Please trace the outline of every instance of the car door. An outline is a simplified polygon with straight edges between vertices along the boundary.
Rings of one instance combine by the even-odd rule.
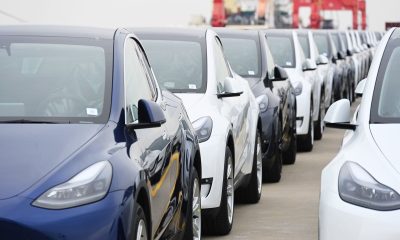
[[[148,177],[148,184],[151,201],[151,210],[153,230],[153,235],[162,232],[162,226],[166,225],[162,222],[165,218],[167,208],[169,204],[170,180],[167,175],[168,171],[168,166],[171,156],[171,143],[164,123],[161,127],[141,129],[136,129],[130,134],[137,139],[139,150],[141,154],[139,159],[131,159],[139,162],[145,171]],[[167,121],[171,121],[168,117],[166,109],[160,95],[158,95],[157,90],[149,77],[149,74],[143,62],[143,57],[138,43],[134,39],[128,38],[125,43],[124,54],[124,67],[126,114],[126,123],[138,123],[138,100],[145,99],[157,101],[163,110]],[[138,151],[132,147],[129,151],[131,157],[135,157],[134,152]]]
[[[235,176],[238,174],[245,161],[245,156],[244,154],[249,141],[248,136],[250,132],[248,121],[248,117],[250,112],[250,104],[248,99],[246,95],[249,93],[244,93],[237,97],[225,98],[221,99],[223,106],[222,110],[224,115],[231,121],[233,138],[234,138],[235,150],[234,157],[235,155]],[[215,38],[213,42],[213,48],[215,64],[217,84],[217,90],[220,94],[225,91],[224,86],[224,82],[226,78],[234,78],[231,71],[223,53],[222,45],[219,39]]]

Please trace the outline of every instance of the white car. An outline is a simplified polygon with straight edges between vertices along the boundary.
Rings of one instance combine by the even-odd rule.
[[[314,120],[315,118],[313,114],[319,107],[319,105],[315,105],[315,100],[313,95],[314,81],[315,81],[314,74],[307,73],[317,69],[316,63],[308,59],[306,59],[298,39],[295,31],[291,30],[267,30],[266,33],[267,41],[276,64],[285,68],[291,81],[293,86],[296,86],[298,81],[301,81],[302,85],[302,90],[300,95],[296,96],[296,126],[298,150],[303,151],[311,151],[314,143]]]
[[[135,31],[140,38],[149,58],[160,86],[171,91],[181,98],[199,138],[202,163],[202,181],[201,187],[204,231],[216,234],[228,234],[232,228],[234,207],[234,193],[237,188],[237,198],[243,202],[252,203],[258,202],[261,196],[262,174],[262,163],[260,135],[258,130],[259,106],[246,80],[233,72],[223,53],[223,49],[220,39],[214,31],[203,29],[148,29]]]
[[[316,45],[312,31],[308,30],[297,30],[298,38],[303,50],[305,57],[309,59],[317,64],[317,69],[315,77],[315,82],[313,90],[314,95],[320,100],[318,112],[316,112],[318,119],[315,123],[315,139],[319,141],[322,137],[324,129],[324,125],[323,120],[325,116],[326,109],[330,106],[332,96],[333,88],[334,75],[336,66],[331,62],[329,60],[324,54],[320,54],[317,45]]]
[[[400,60],[400,29],[396,28],[389,31],[382,40],[376,51],[367,80],[361,81],[355,92],[364,94],[360,105],[352,119],[350,113],[350,105],[348,100],[341,100],[333,104],[328,111],[325,120],[327,126],[345,129],[347,130],[341,149],[337,155],[322,171],[319,216],[319,226],[320,240],[354,239],[371,240],[398,240],[400,235],[400,169],[398,136],[400,135],[400,83],[399,79],[400,71],[398,64]]]

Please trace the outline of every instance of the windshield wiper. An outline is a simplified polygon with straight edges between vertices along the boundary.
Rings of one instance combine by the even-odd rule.
[[[36,124],[55,124],[60,122],[49,121],[37,120],[20,119],[12,119],[10,120],[0,120],[0,123],[18,123],[27,124],[31,123]]]

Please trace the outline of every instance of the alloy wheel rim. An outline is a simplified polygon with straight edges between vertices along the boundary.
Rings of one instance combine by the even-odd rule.
[[[136,238],[136,240],[145,240],[149,239],[147,237],[147,233],[145,221],[142,218],[139,222],[138,227]]]
[[[321,104],[320,109],[321,118],[320,120],[321,134],[324,130],[324,123],[325,113],[325,109],[324,104]],[[324,103],[325,101],[325,97],[326,96],[322,95],[322,99],[321,102]]]
[[[233,168],[232,159],[230,156],[228,159],[227,172],[227,176],[226,174],[227,180],[227,190],[226,188],[227,194],[227,199],[228,217],[229,223],[231,224],[233,220],[233,216],[234,200],[234,193],[233,174]]]
[[[200,240],[201,238],[201,200],[199,183],[197,177],[194,181],[193,188],[192,208],[192,219],[193,239],[195,240]]]
[[[311,133],[311,143],[313,146],[314,140],[314,126],[313,122],[314,124],[313,118],[314,114],[313,113],[313,105],[311,105],[310,121]]]
[[[256,151],[257,171],[257,175],[258,193],[260,194],[262,190],[262,161],[261,144],[261,140],[259,136],[257,138],[257,147]]]

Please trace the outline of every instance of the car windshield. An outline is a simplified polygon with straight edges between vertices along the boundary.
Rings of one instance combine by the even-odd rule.
[[[161,88],[167,89],[175,93],[196,92],[201,93],[205,92],[206,84],[206,77],[204,71],[206,64],[203,55],[203,46],[201,42],[193,40],[175,40],[161,39],[155,40],[143,39],[142,41],[152,67],[158,82]]]
[[[341,50],[343,51],[344,49],[342,48],[339,36],[337,33],[333,33],[335,34],[332,34],[332,38],[334,43],[336,47],[336,49]]]
[[[290,36],[267,36],[267,41],[275,62],[278,65],[282,67],[289,68],[295,68],[296,66],[294,51],[293,42]]]
[[[390,42],[388,46],[382,59],[381,68],[379,69],[376,86],[375,88],[371,118],[372,122],[381,123],[400,123],[400,93],[399,95],[400,87],[400,70],[399,66],[400,58],[400,40],[394,40],[394,42],[397,42],[395,46]]]
[[[314,37],[316,43],[318,48],[319,52],[329,58],[331,57],[331,54],[329,50],[328,36],[323,34],[315,34]]]
[[[225,54],[231,66],[235,72],[243,77],[260,77],[260,51],[255,40],[251,39],[243,39],[225,38],[221,38],[223,45]]]
[[[348,50],[349,48],[348,43],[346,39],[346,34],[345,33],[341,33],[341,36],[343,40],[344,46],[345,49],[343,50]]]
[[[109,91],[111,82],[112,56],[112,41],[79,38],[37,37],[0,37],[0,122],[41,122],[64,123],[84,123],[99,122],[104,123],[108,120],[111,90]]]
[[[300,44],[304,52],[306,58],[310,58],[311,56],[309,44],[307,35],[300,35],[298,36]]]

